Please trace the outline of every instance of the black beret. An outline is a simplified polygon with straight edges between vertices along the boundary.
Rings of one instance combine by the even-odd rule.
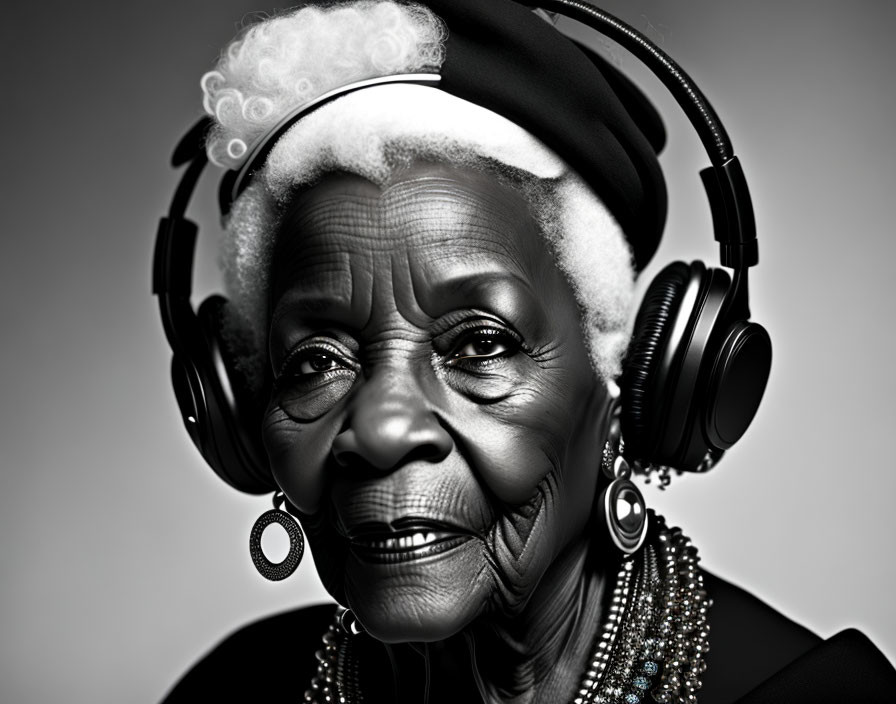
[[[631,246],[636,267],[642,270],[657,249],[666,217],[666,188],[656,155],[666,139],[659,116],[641,92],[607,62],[573,42],[523,4],[508,0],[421,0],[445,22],[449,32],[445,62],[441,70],[441,89],[491,110],[524,127],[562,157],[596,192],[619,222]]]

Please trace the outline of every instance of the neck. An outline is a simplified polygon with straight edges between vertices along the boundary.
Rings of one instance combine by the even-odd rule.
[[[504,617],[475,630],[470,642],[474,644],[483,700],[490,702],[571,701],[590,659],[592,646],[599,627],[605,580],[603,574],[596,571],[588,559],[589,545],[585,539],[567,549],[554,563],[521,613],[510,618]]]
[[[434,704],[443,701],[469,701],[469,694],[478,692],[483,701],[492,704],[572,701],[584,672],[590,663],[592,646],[599,626],[605,579],[588,560],[588,543],[584,539],[570,547],[556,560],[520,613],[493,618],[482,617],[457,637],[420,648],[405,663],[424,664],[429,670],[429,703]],[[421,663],[420,654],[427,662]]]

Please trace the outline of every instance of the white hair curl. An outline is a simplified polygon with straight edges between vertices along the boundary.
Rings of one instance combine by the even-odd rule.
[[[570,283],[581,311],[584,338],[595,370],[606,382],[617,377],[628,338],[628,323],[634,276],[631,254],[619,225],[593,191],[553,152],[521,127],[486,109],[431,87],[398,84],[373,87],[349,94],[319,108],[293,125],[273,147],[265,164],[231,210],[220,255],[230,304],[225,328],[251,386],[260,386],[268,327],[269,268],[274,238],[283,208],[298,189],[311,186],[325,174],[337,171],[357,174],[383,187],[416,158],[484,170],[523,194],[558,266]],[[442,32],[439,20],[421,7],[362,1],[346,7],[310,11],[316,23],[305,22],[309,7],[276,20],[278,30],[249,30],[221,59],[227,66],[227,86],[214,94],[239,97],[243,106],[259,95],[276,102],[280,115],[296,107],[298,100],[310,100],[340,84],[372,77],[366,69],[373,63],[352,55],[357,72],[339,70],[337,81],[329,74],[344,41],[374,54],[379,42],[367,34],[380,32],[377,22],[366,23],[365,17],[396,17],[396,11],[416,20],[429,31],[397,33],[418,38],[392,55],[415,58],[393,69],[400,72],[420,69],[419,56],[440,65]],[[262,131],[254,121],[233,119],[213,134],[208,151],[219,155],[223,140],[241,140],[250,146]],[[314,94],[297,95],[290,87],[287,97],[257,91],[259,76],[273,70],[279,86],[294,86],[290,73],[319,87]],[[292,56],[292,44],[303,45],[303,35],[312,33],[319,52],[331,58],[304,63]],[[212,72],[203,78],[207,109],[217,114],[208,92]],[[329,17],[343,12],[352,20],[330,24]],[[284,61],[274,72],[270,63],[276,55]],[[342,36],[345,30],[353,35],[350,42]],[[280,117],[271,117],[265,124],[274,124]]]
[[[204,110],[216,119],[216,126],[207,140],[207,152],[211,163],[230,168],[239,167],[254,143],[290,111],[337,87],[360,80],[402,73],[437,69],[443,61],[446,32],[441,21],[423,6],[361,0],[355,3],[323,7],[305,7],[249,27],[244,34],[229,45],[215,68],[201,77]]]

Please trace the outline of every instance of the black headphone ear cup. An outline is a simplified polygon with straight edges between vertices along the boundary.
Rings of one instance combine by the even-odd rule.
[[[726,450],[739,440],[752,421],[757,411],[765,389],[770,372],[772,355],[771,341],[766,329],[757,323],[737,320],[728,330],[714,362],[707,389],[704,414],[704,435],[709,444],[721,451]]]
[[[199,327],[205,340],[207,353],[199,372],[203,379],[208,428],[206,446],[200,448],[206,459],[219,476],[239,490],[251,493],[267,493],[277,488],[270,474],[266,453],[261,443],[261,410],[258,398],[253,394],[237,363],[234,349],[221,335],[227,300],[220,296],[211,296],[202,303],[197,312]]]
[[[264,404],[261,392],[250,381],[241,358],[249,352],[240,348],[235,335],[231,338],[225,334],[228,300],[220,295],[211,295],[203,301],[197,312],[201,328],[211,351],[220,358],[217,363],[221,366],[218,370],[219,383],[226,392],[225,395],[232,398],[232,403],[239,412],[238,417],[248,420],[252,417],[260,417]]]
[[[663,269],[650,284],[636,317],[632,341],[625,362],[621,387],[622,429],[628,450],[626,454],[642,459],[649,459],[654,442],[650,437],[651,421],[650,412],[661,389],[656,389],[657,381],[656,371],[667,345],[671,331],[671,325],[675,318],[691,276],[690,266],[682,262],[673,262]]]

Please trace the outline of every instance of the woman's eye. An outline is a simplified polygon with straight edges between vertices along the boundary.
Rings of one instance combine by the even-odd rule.
[[[520,346],[519,340],[507,332],[495,329],[478,329],[464,335],[449,356],[448,363],[455,365],[460,362],[473,363],[477,360],[484,360],[493,358],[509,356],[516,353]]]
[[[278,384],[306,383],[314,385],[319,382],[324,381],[336,374],[346,373],[353,374],[358,371],[358,364],[354,359],[351,353],[328,341],[316,339],[301,345],[289,354],[277,375]]]
[[[298,363],[296,371],[300,375],[320,373],[335,370],[343,367],[338,360],[329,354],[324,352],[312,352]]]
[[[316,339],[301,345],[288,356],[276,377],[274,401],[291,418],[298,421],[309,421],[318,418],[329,410],[352,388],[361,367],[351,353],[328,340]]]
[[[512,394],[525,374],[529,357],[528,349],[522,337],[508,325],[486,318],[477,317],[463,320],[433,340],[436,355],[434,359],[444,371],[444,381],[456,391],[477,403],[497,403]]]

